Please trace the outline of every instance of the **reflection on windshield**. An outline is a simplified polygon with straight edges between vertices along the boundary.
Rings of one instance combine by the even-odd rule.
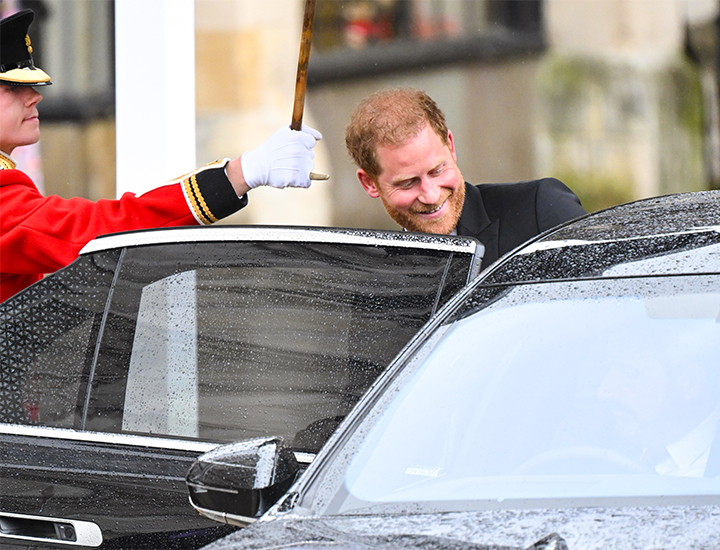
[[[603,281],[602,296],[593,293],[596,282],[536,285],[514,289],[495,304],[455,323],[383,414],[360,447],[346,473],[345,486],[353,499],[369,503],[619,496],[720,494],[720,459],[720,438],[712,445],[720,424],[720,281],[705,279]]]

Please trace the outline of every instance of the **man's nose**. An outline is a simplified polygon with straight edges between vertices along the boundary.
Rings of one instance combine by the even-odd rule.
[[[439,186],[433,183],[426,177],[421,179],[420,186],[420,192],[417,199],[424,204],[437,204],[441,194]]]
[[[29,87],[28,90],[26,100],[25,102],[27,106],[34,106],[42,100],[42,96],[35,88]]]

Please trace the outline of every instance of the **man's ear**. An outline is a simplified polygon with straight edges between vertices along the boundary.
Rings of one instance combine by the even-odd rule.
[[[378,198],[380,195],[379,190],[376,184],[372,178],[362,169],[358,169],[356,174],[358,179],[365,190],[370,197],[374,198]]]
[[[457,162],[457,156],[454,143],[454,139],[451,131],[448,131],[448,136],[449,148],[451,152],[454,161]]]

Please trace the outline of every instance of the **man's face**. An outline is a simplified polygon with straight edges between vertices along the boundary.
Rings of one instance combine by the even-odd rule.
[[[16,86],[0,84],[0,150],[9,154],[17,147],[36,143],[39,138],[39,122],[37,106],[42,97],[35,89],[29,86]]]
[[[389,215],[400,225],[410,231],[444,234],[449,234],[456,226],[463,207],[465,191],[464,180],[456,163],[456,155],[452,134],[449,132],[449,146],[445,145],[428,123],[418,135],[397,146],[385,145],[378,147],[376,154],[381,171],[375,182],[361,168],[357,173],[358,178],[370,197],[381,199]]]

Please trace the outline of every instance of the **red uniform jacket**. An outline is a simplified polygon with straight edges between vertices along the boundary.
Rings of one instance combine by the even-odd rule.
[[[158,227],[209,224],[233,213],[247,204],[247,196],[237,197],[224,171],[225,161],[214,163],[181,178],[176,182],[157,188],[138,196],[127,192],[119,200],[102,200],[95,202],[81,198],[65,199],[55,196],[43,197],[28,176],[15,168],[13,162],[0,154],[0,302],[42,278],[44,274],[52,272],[71,263],[85,244],[99,235],[121,231]]]

